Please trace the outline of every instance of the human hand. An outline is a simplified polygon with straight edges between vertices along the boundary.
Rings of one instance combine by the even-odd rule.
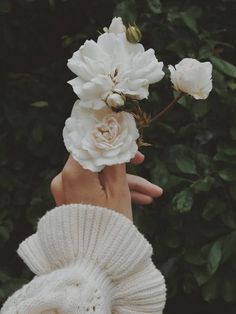
[[[143,178],[135,175],[127,174],[126,177],[130,191],[131,198],[132,202],[137,204],[146,205],[152,203],[153,199],[161,196],[163,192],[161,188],[155,185]],[[63,204],[67,204],[67,200],[64,194],[65,194],[63,184],[62,171],[53,180],[51,186],[52,193],[54,197],[55,201],[58,206]],[[144,155],[138,152],[135,157],[130,162],[136,165],[141,164],[144,160]],[[64,167],[64,180],[65,178],[65,169],[68,172],[72,171],[73,166],[70,170],[69,168]],[[78,186],[76,192],[77,194],[81,186]],[[72,200],[71,202],[75,203],[77,202]],[[88,187],[88,191],[91,192],[89,188]]]
[[[131,219],[132,219],[131,198],[126,175],[126,168],[125,164],[115,165],[106,167],[99,173],[92,172],[81,167],[79,163],[70,156],[67,161],[62,171],[58,176],[54,178],[51,184],[51,190],[57,205],[78,203],[83,204],[87,204],[109,208],[114,210],[122,214]]]
[[[158,186],[139,176],[135,175],[127,174],[127,179],[131,195],[132,204],[133,203],[141,205],[147,205],[153,202],[153,199],[160,197],[163,193],[163,189]],[[137,165],[143,163],[145,156],[141,153],[139,151],[131,161],[132,164]]]

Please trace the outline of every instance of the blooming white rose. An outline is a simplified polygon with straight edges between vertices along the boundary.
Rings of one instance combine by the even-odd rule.
[[[123,95],[127,98],[131,98],[140,100],[148,97],[148,89],[150,84],[160,81],[164,77],[163,67],[163,63],[157,60],[153,49],[144,50],[144,47],[140,44],[132,44],[127,41],[125,32],[119,32],[111,23],[111,27],[114,32],[105,33],[99,36],[97,42],[88,39],[83,46],[73,54],[72,58],[68,60],[68,68],[78,76],[67,83],[72,85],[74,91],[80,99],[80,105],[86,108],[92,108],[98,110],[106,106],[108,97],[114,93]]]
[[[73,158],[79,162],[85,169],[88,169],[94,172],[99,172],[107,165],[113,165],[127,162],[134,157],[138,149],[136,142],[139,136],[139,133],[136,127],[134,118],[130,113],[124,112],[115,113],[108,108],[107,107],[100,110],[94,110],[81,107],[78,100],[75,104],[70,118],[67,119],[63,132],[64,143],[68,151],[72,154]]]
[[[212,89],[212,64],[209,62],[199,62],[198,60],[190,58],[185,58],[174,67],[170,64],[169,68],[171,75],[171,80],[176,90],[186,93],[192,96],[196,99],[206,99]]]

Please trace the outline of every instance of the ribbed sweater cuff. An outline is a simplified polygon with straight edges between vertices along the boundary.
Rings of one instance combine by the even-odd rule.
[[[163,276],[155,267],[151,261],[152,249],[150,244],[129,219],[109,209],[89,205],[73,204],[56,207],[39,220],[37,232],[21,243],[18,249],[18,253],[31,270],[40,277],[65,269],[79,269],[81,273],[91,274],[91,283],[95,281],[97,285],[101,287],[109,299],[107,300],[114,312],[121,313],[162,313],[165,302],[165,294],[166,290]],[[90,281],[90,274],[86,280]]]
[[[120,214],[108,209],[89,205],[73,204],[58,207],[50,211],[39,221],[37,232],[21,243],[17,252],[32,271],[37,275],[41,275],[63,267],[82,259],[93,261],[106,271],[106,272],[114,281],[126,276],[137,269],[151,257],[152,253],[152,247],[144,237],[137,229],[130,220]]]

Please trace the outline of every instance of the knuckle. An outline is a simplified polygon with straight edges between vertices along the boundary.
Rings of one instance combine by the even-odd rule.
[[[68,167],[64,167],[64,168],[61,173],[62,179],[62,180],[67,182],[72,180],[73,177],[69,168]]]
[[[82,181],[81,176],[79,173],[76,173],[69,168],[70,167],[66,167],[62,170],[61,174],[62,180],[65,184],[72,185],[77,184]]]

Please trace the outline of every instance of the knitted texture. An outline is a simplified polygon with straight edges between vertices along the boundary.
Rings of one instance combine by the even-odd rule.
[[[140,313],[162,313],[165,304],[166,290],[164,278],[151,261],[152,247],[129,219],[120,214],[105,208],[88,205],[64,205],[56,208],[47,213],[39,222],[37,232],[22,242],[18,249],[18,253],[31,270],[36,274],[33,280],[12,295],[6,302],[1,310],[1,314],[76,314],[83,313],[104,314],[119,313],[123,314]]]

